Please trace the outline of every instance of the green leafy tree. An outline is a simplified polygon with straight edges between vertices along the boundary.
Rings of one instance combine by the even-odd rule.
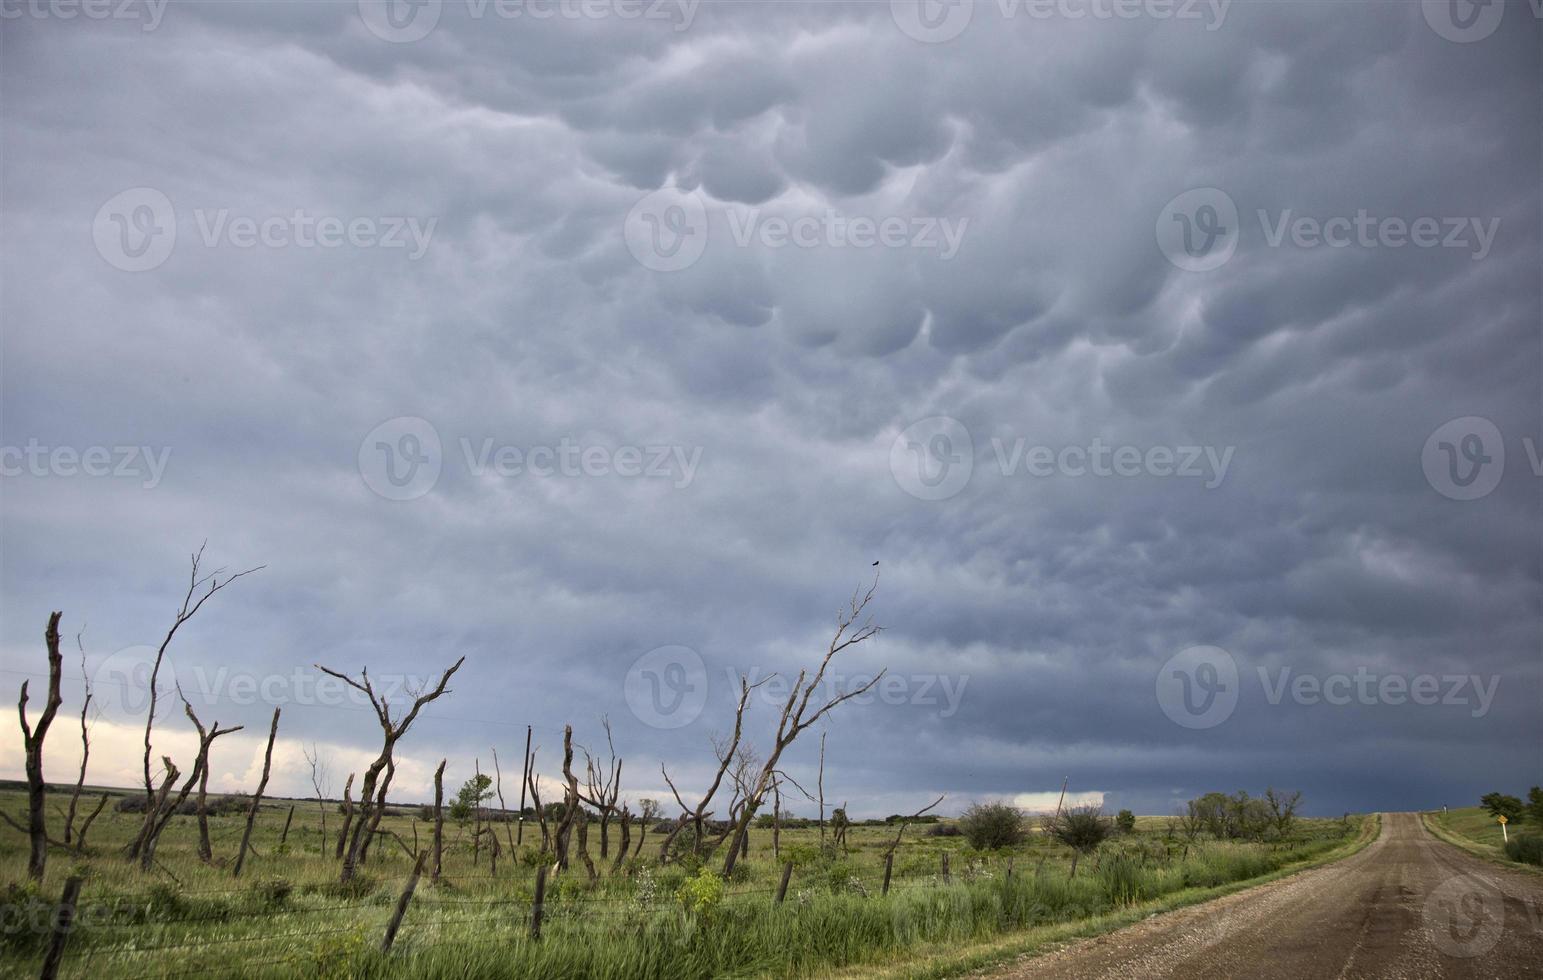
[[[1543,787],[1534,786],[1529,789],[1526,807],[1528,821],[1536,825],[1543,825]]]
[[[466,781],[459,790],[456,798],[449,807],[449,816],[458,823],[463,823],[471,818],[475,810],[492,797],[492,778],[484,774],[479,774]]]
[[[1123,809],[1118,812],[1115,820],[1117,828],[1123,833],[1130,833],[1134,831],[1136,820],[1134,813],[1128,809]]]
[[[1481,806],[1494,817],[1506,816],[1508,822],[1515,822],[1521,819],[1525,811],[1524,805],[1520,799],[1514,796],[1497,792],[1492,792],[1482,796],[1480,800]]]

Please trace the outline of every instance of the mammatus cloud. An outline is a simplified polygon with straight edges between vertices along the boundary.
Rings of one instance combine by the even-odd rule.
[[[1521,3],[1462,27],[1427,3],[1146,5],[1118,17],[1072,3],[954,5],[939,21],[897,4],[464,4],[144,4],[121,16],[61,18],[47,5],[5,5],[0,350],[0,649],[12,684],[39,672],[47,611],[62,608],[93,672],[164,634],[191,549],[206,538],[215,563],[270,566],[215,601],[173,644],[178,675],[206,696],[199,715],[249,727],[216,746],[222,788],[242,785],[273,704],[284,707],[275,792],[308,791],[300,744],[327,746],[335,774],[364,764],[378,735],[367,707],[316,693],[314,663],[408,680],[467,663],[399,749],[401,795],[423,799],[438,759],[517,767],[527,724],[551,773],[565,723],[594,751],[608,714],[636,796],[665,796],[659,762],[688,782],[708,774],[708,737],[731,723],[734,672],[791,677],[825,650],[836,609],[880,562],[879,638],[841,663],[849,684],[888,669],[899,685],[829,719],[827,772],[857,814],[910,812],[934,796],[1038,802],[1061,786],[1146,813],[1209,789],[1302,787],[1314,812],[1435,805],[1510,783],[1535,755],[1539,609],[1539,20]],[[100,721],[91,780],[137,771],[135,709],[119,702]],[[191,726],[165,707],[157,745],[186,757]],[[1324,698],[1360,675],[1376,678],[1373,698]],[[1447,700],[1447,676],[1478,677],[1472,698]],[[775,706],[755,704],[751,736],[768,738]],[[696,702],[689,723],[659,725],[660,711]],[[789,765],[810,774],[817,750],[800,742]]]

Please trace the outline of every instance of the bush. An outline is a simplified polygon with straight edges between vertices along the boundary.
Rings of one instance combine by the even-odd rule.
[[[927,837],[957,837],[963,835],[959,827],[953,824],[940,824],[932,826],[926,833]]]
[[[704,867],[699,870],[696,875],[682,883],[675,894],[686,914],[709,919],[722,903],[724,891],[724,881],[712,870]]]
[[[1072,869],[1074,875],[1076,866],[1076,857],[1096,850],[1112,833],[1112,822],[1102,816],[1100,808],[1092,806],[1085,806],[1068,809],[1046,820],[1044,827],[1047,834],[1053,839],[1071,848],[1076,852]]]
[[[1130,833],[1134,831],[1136,820],[1135,816],[1131,810],[1127,809],[1121,809],[1116,816],[1116,825],[1120,832],[1125,833]]]
[[[991,850],[1016,845],[1024,840],[1023,815],[1017,808],[1003,803],[977,803],[971,805],[959,819],[958,828],[967,839],[971,847],[980,850]]]
[[[1505,844],[1505,853],[1511,860],[1522,863],[1543,866],[1543,836],[1532,834],[1525,834],[1516,836]]]
[[[282,877],[274,876],[255,880],[250,887],[253,894],[260,905],[267,909],[277,909],[283,907],[287,902],[294,889],[294,884]]]

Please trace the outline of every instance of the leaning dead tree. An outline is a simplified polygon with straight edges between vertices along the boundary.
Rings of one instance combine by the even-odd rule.
[[[901,838],[910,822],[918,819],[937,806],[945,799],[945,795],[941,795],[930,804],[911,814],[901,819],[899,828],[895,837],[885,851],[886,855],[892,855],[898,848]]]
[[[165,793],[157,794],[151,769],[153,728],[156,715],[159,674],[166,651],[180,627],[194,617],[208,599],[238,579],[259,570],[265,566],[259,566],[221,578],[224,570],[218,569],[206,575],[200,573],[204,548],[201,544],[199,551],[191,555],[191,567],[188,586],[170,627],[157,649],[150,674],[147,693],[148,703],[143,742],[143,781],[146,805],[146,819],[139,835],[126,849],[128,857],[141,860],[142,868],[150,866],[141,853],[158,817],[157,795],[164,801]],[[172,766],[166,770],[171,773],[176,768]]]
[[[662,763],[661,772],[681,810],[681,814],[660,845],[659,859],[662,863],[668,861],[672,844],[686,826],[691,825],[694,831],[693,852],[700,854],[703,843],[704,826],[712,811],[708,809],[721,786],[725,775],[736,758],[743,735],[743,724],[751,693],[771,678],[765,678],[752,685],[742,676],[740,680],[741,693],[736,706],[734,727],[731,736],[714,742],[714,748],[718,761],[718,767],[708,788],[695,807],[688,806]]]
[[[413,705],[399,721],[393,721],[390,703],[375,691],[365,669],[358,680],[338,671],[317,665],[318,669],[343,681],[366,695],[377,716],[383,735],[383,746],[379,755],[366,770],[360,793],[358,812],[351,829],[344,827],[348,833],[347,846],[343,849],[340,881],[345,884],[352,879],[368,838],[373,834],[384,810],[386,795],[394,770],[392,754],[396,744],[405,734],[423,707],[445,693],[450,678],[464,662],[464,655],[445,671],[434,690],[415,695]]]
[[[270,775],[273,750],[281,709],[276,706],[272,718],[264,759],[264,764],[260,780],[249,807],[240,845],[233,869],[233,877],[239,877],[244,866],[245,857],[250,847],[250,841],[255,822]]]
[[[194,771],[198,774],[198,788],[195,806],[199,834],[198,855],[203,862],[212,863],[213,859],[207,817],[207,789],[209,770],[209,756],[213,741],[220,736],[240,730],[245,726],[239,725],[221,729],[217,719],[207,731],[186,699],[182,697],[186,714],[198,731],[199,745]],[[182,693],[179,685],[178,692],[180,698]]]
[[[824,656],[812,677],[801,670],[782,709],[772,746],[760,771],[734,824],[723,866],[723,875],[726,879],[734,868],[749,824],[778,774],[778,765],[782,755],[798,736],[840,704],[864,693],[876,685],[883,676],[883,670],[866,684],[845,693],[838,694],[811,710],[811,698],[823,683],[830,664],[841,653],[878,635],[881,630],[866,614],[877,588],[879,576],[876,572],[873,582],[865,593],[854,593],[847,608],[838,614],[836,630]]]
[[[443,839],[443,773],[448,760],[443,758],[436,770],[434,780],[435,791],[434,820],[431,883],[438,884],[442,871]]]
[[[28,832],[30,844],[28,872],[33,879],[42,881],[46,865],[48,840],[45,810],[46,788],[43,773],[43,748],[47,733],[62,702],[60,690],[62,659],[58,627],[63,612],[51,612],[45,632],[45,641],[49,668],[47,697],[42,711],[34,724],[29,724],[27,713],[29,681],[22,682],[18,704],[18,712],[25,753],[25,770],[28,787]]]

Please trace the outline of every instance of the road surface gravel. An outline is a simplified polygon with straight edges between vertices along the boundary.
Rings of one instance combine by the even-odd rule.
[[[1285,980],[1320,978],[1488,978],[1543,977],[1543,877],[1481,860],[1430,836],[1415,813],[1383,814],[1380,836],[1350,858],[1208,902],[1160,915],[1112,933],[1076,943],[1045,955],[1022,959],[994,977],[1042,980],[1265,978]]]

